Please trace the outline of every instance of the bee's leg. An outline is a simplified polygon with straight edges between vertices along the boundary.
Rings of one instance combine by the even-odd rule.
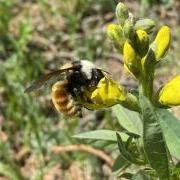
[[[74,100],[74,104],[76,108],[76,116],[80,118],[82,118],[83,117],[82,112],[82,108],[81,104],[78,104],[80,103],[76,100]]]
[[[83,117],[82,113],[82,109],[79,105],[78,107],[77,112],[78,117],[81,118]]]

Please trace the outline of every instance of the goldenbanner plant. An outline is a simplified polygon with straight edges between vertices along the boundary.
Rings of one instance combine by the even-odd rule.
[[[180,105],[180,74],[162,87],[155,91],[153,87],[155,68],[165,55],[169,47],[171,38],[170,29],[168,26],[162,26],[158,32],[154,40],[150,40],[151,33],[154,31],[155,24],[153,20],[149,19],[144,19],[136,20],[125,4],[119,3],[116,8],[116,15],[118,22],[117,24],[110,24],[107,28],[107,35],[112,41],[118,52],[123,55],[124,63],[124,68],[139,82],[139,89],[129,92],[121,85],[116,82],[108,75],[99,81],[97,88],[90,91],[85,92],[84,96],[87,96],[87,99],[91,99],[92,103],[86,102],[81,102],[84,106],[90,109],[99,109],[113,106],[112,109],[116,116],[123,130],[119,131],[107,130],[97,130],[76,135],[73,137],[84,139],[104,140],[117,144],[120,154],[117,158],[114,164],[113,169],[117,177],[136,180],[146,179],[175,180],[180,178],[180,164],[178,161],[180,158],[180,123],[168,109],[174,106]]]

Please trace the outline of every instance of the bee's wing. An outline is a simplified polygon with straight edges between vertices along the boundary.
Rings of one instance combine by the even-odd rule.
[[[31,84],[28,88],[26,88],[24,92],[27,93],[31,92],[32,91],[40,89],[41,87],[50,81],[54,78],[61,74],[61,73],[66,72],[69,70],[72,70],[73,68],[74,67],[70,67],[68,68],[56,70],[47,74],[43,76],[39,79]]]

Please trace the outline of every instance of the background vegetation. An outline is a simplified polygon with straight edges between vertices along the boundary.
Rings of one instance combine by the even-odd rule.
[[[130,89],[136,87],[136,82],[122,69],[122,59],[112,46],[110,42],[106,37],[106,26],[115,19],[115,8],[118,1],[112,0],[55,0],[51,1],[45,0],[28,1],[16,0],[1,0],[0,3],[0,110],[0,179],[91,179],[112,179],[111,168],[112,163],[118,154],[118,148],[111,144],[100,141],[83,141],[71,137],[72,135],[89,130],[100,129],[108,129],[119,130],[120,126],[114,115],[110,110],[94,112],[84,111],[84,116],[81,120],[77,119],[66,119],[55,111],[50,100],[48,93],[39,92],[38,96],[24,94],[25,87],[33,80],[39,77],[40,75],[58,67],[65,63],[77,59],[87,59],[100,65],[108,71],[112,72],[115,79],[119,81]],[[128,0],[127,4],[137,17],[151,17],[156,20],[158,25],[165,24],[170,25],[172,32],[172,42],[170,50],[164,61],[160,65],[158,72],[156,72],[158,79],[156,86],[158,87],[179,72],[180,64],[180,56],[179,52],[180,42],[180,21],[179,16],[180,4],[178,0],[172,0],[152,1],[144,0],[140,1]],[[101,151],[82,152],[87,151],[82,148],[68,152],[58,147],[66,147],[73,144],[85,144],[93,146],[94,150],[101,149]],[[180,108],[174,108],[173,110],[176,116],[180,116]],[[100,157],[96,154],[100,152]]]

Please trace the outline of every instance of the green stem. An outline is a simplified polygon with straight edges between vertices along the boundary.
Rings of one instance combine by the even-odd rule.
[[[143,94],[151,101],[152,101],[153,89],[153,82],[154,78],[152,74],[148,74],[142,81]]]
[[[154,86],[153,88],[154,78],[154,66],[152,66],[151,69],[144,71],[144,72],[141,77],[140,81],[140,85],[139,85],[141,89],[140,92],[150,100],[150,102],[153,102],[153,92]]]
[[[141,73],[139,81],[140,82],[140,86],[142,86],[142,94],[146,97],[152,102],[154,101],[152,99],[153,95],[153,87],[154,75],[156,62],[156,58],[153,50],[151,49],[153,48],[149,48],[149,49],[146,56],[142,59]]]

